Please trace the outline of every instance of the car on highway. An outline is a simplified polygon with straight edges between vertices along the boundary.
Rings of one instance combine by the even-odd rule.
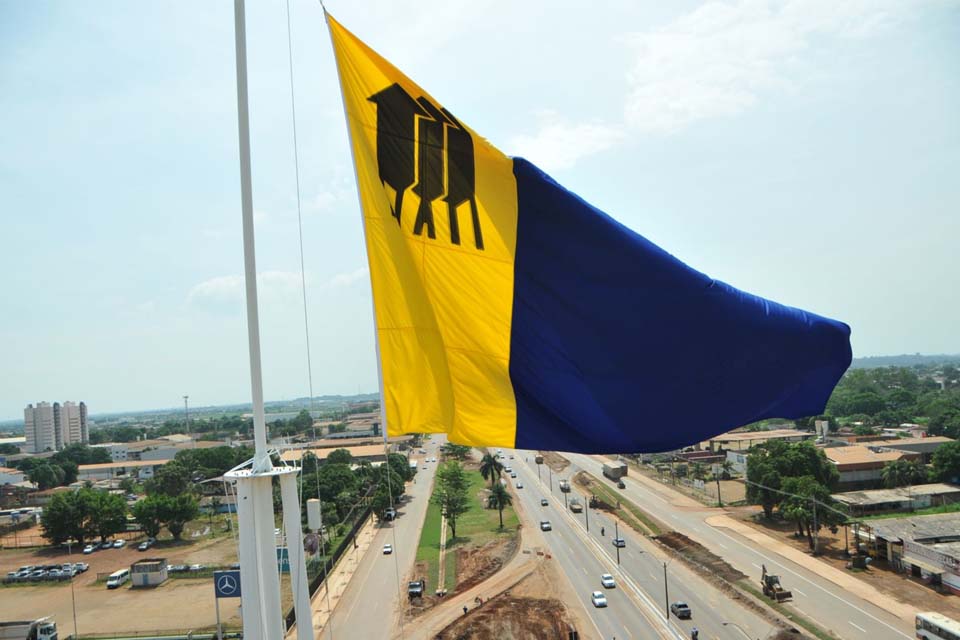
[[[91,554],[98,548],[97,545],[89,544],[88,544],[84,546],[83,550],[83,554]]]
[[[384,555],[388,555],[393,553],[393,549],[392,544],[385,544],[383,547],[383,551],[382,551]]]
[[[126,541],[122,539],[118,539],[112,544],[113,548],[117,548],[117,549],[125,547]]]
[[[510,474],[511,478],[517,478],[517,473],[515,472],[511,472]]]
[[[623,548],[627,545],[625,545],[625,540],[621,537],[616,537],[614,538],[613,538],[612,542],[615,547]]]
[[[610,573],[606,573],[601,575],[600,579],[602,584],[606,588],[615,588],[616,586],[615,579]]]
[[[606,596],[602,592],[598,591],[594,591],[591,595],[591,601],[594,606],[598,608],[607,607],[607,601]]]
[[[670,610],[672,614],[681,619],[690,619],[692,616],[692,612],[689,606],[684,602],[675,602],[670,605]]]
[[[547,506],[550,504],[549,503],[548,499],[544,498],[541,498],[540,502],[541,506]]]
[[[552,526],[550,521],[546,520],[542,520],[544,521],[540,521],[540,529],[543,531],[548,531],[552,530]]]
[[[518,489],[522,489],[524,488],[523,483],[518,481],[516,484],[516,488]]]

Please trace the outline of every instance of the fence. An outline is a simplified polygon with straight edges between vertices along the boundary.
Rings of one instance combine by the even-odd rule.
[[[316,576],[309,581],[308,590],[311,598],[319,589],[337,562],[349,548],[352,549],[354,540],[357,534],[367,521],[371,514],[372,510],[369,506],[363,509],[351,528],[330,555],[326,557]],[[295,612],[292,607],[287,613],[285,617],[286,630],[290,630],[295,622]]]

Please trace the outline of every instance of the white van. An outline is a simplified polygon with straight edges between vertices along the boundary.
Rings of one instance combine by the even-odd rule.
[[[113,573],[108,577],[107,584],[107,589],[115,589],[130,580],[130,573],[129,569],[122,569]]]

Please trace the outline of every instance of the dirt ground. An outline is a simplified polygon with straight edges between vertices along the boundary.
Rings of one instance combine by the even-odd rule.
[[[538,454],[544,457],[544,464],[548,465],[553,471],[555,473],[563,472],[570,464],[568,460],[556,452],[548,451],[539,451]]]
[[[77,628],[82,633],[92,633],[166,631],[208,628],[215,624],[212,578],[172,579],[158,587],[150,589],[132,589],[129,584],[115,590],[107,590],[103,583],[96,583],[97,573],[110,573],[145,558],[166,558],[168,564],[229,564],[236,561],[235,544],[230,536],[191,543],[163,543],[145,553],[136,551],[135,545],[117,549],[102,550],[85,556],[75,547],[71,556],[59,549],[17,549],[0,551],[0,576],[23,565],[51,564],[69,562],[88,562],[90,570],[74,578],[72,591],[76,602]],[[62,630],[73,632],[73,613],[70,581],[30,586],[0,586],[0,619],[53,616]],[[234,626],[240,625],[239,599],[225,599],[220,602],[221,622]]]
[[[866,570],[856,572],[856,577],[870,584],[880,591],[920,610],[935,610],[954,619],[960,619],[960,596],[938,593],[921,580],[893,570],[884,559],[872,561]],[[755,520],[753,516],[759,513],[759,507],[745,507],[736,509],[736,517],[756,529],[799,550],[810,553],[808,539],[795,537],[796,526],[792,523],[783,521],[768,522]],[[845,554],[844,528],[840,527],[835,535],[827,529],[821,529],[819,537],[820,555],[815,561],[825,562],[838,569],[845,570],[849,559]],[[848,532],[848,540],[852,546],[852,532]]]
[[[435,637],[439,640],[531,640],[565,638],[570,629],[580,629],[582,634],[587,627],[575,618],[563,604],[552,596],[550,585],[556,584],[555,568],[548,564],[536,571],[512,589],[485,602],[449,626]]]
[[[496,540],[478,548],[456,548],[457,578],[457,584],[453,593],[464,591],[483,581],[501,569],[514,555],[519,545],[519,537],[513,537],[505,539]]]

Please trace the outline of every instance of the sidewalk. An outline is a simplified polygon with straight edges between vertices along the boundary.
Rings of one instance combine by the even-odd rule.
[[[362,528],[358,531],[356,539],[357,546],[355,550],[347,550],[338,561],[325,582],[311,598],[312,623],[315,637],[319,638],[327,621],[339,602],[363,556],[369,548],[376,533],[377,528],[376,519],[371,515]],[[296,624],[285,634],[288,639],[296,638]],[[327,591],[329,587],[329,608],[327,608]]]
[[[667,485],[661,483],[642,474],[630,476],[669,501],[672,505],[685,508],[694,508],[704,512],[704,523],[714,528],[723,528],[728,529],[761,547],[814,573],[847,591],[889,612],[907,622],[913,622],[915,615],[915,608],[879,591],[874,587],[854,576],[816,559],[727,515],[723,509],[706,506]],[[687,534],[694,538],[696,534]]]

